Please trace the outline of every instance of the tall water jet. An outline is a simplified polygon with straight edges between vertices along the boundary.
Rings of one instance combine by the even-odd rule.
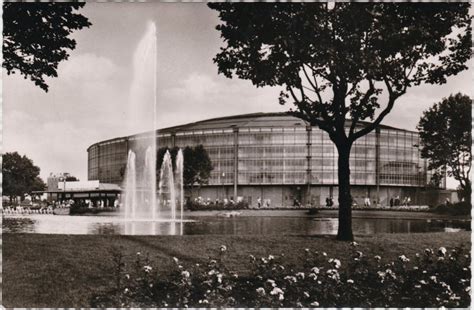
[[[130,140],[129,146],[134,152],[133,168],[134,170],[133,182],[131,174],[127,173],[124,184],[125,186],[125,217],[128,219],[138,218],[157,219],[156,182],[156,163],[157,143],[156,134],[157,88],[156,84],[157,66],[157,46],[156,27],[154,23],[150,22],[147,27],[147,30],[144,36],[140,41],[134,54],[133,66],[134,70],[133,80],[131,85],[128,114],[129,118],[129,131],[136,132],[152,131],[148,134],[139,135],[134,139]],[[130,160],[127,164],[127,170],[131,170],[129,166]]]
[[[147,201],[146,205],[150,212],[152,217],[152,219],[156,219],[157,207],[158,207],[156,197],[156,141],[153,145],[148,147],[145,154],[145,161],[144,170],[145,182],[146,182],[145,186],[146,190],[145,189],[146,201]]]
[[[175,186],[174,182],[172,162],[170,153],[167,150],[163,159],[160,176],[159,187],[160,207],[160,211],[165,211],[167,214],[160,214],[161,219],[162,218],[166,217],[176,222],[176,201]]]
[[[183,219],[184,203],[184,186],[183,173],[184,163],[183,152],[180,148],[177,154],[176,161],[175,175],[176,191],[178,195],[178,203],[180,211],[180,217],[181,223]]]
[[[136,162],[136,156],[134,152],[130,150],[128,153],[127,165],[125,175],[125,192],[124,194],[125,198],[125,202],[124,206],[125,210],[125,218],[135,218],[135,211],[137,207],[137,185]]]

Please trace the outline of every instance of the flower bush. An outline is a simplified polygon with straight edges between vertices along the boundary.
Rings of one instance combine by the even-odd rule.
[[[300,267],[284,265],[285,258],[283,254],[260,257],[249,256],[249,271],[244,274],[237,274],[226,267],[225,259],[229,249],[224,244],[217,249],[215,255],[204,264],[186,265],[177,258],[173,258],[173,269],[167,276],[160,276],[156,268],[147,256],[137,252],[134,266],[125,266],[120,253],[114,254],[115,274],[116,281],[114,289],[95,297],[91,305],[95,307],[119,306],[125,307],[288,307],[467,307],[470,303],[470,252],[461,248],[447,249],[443,247],[436,249],[429,248],[411,258],[401,254],[395,261],[386,261],[379,255],[368,257],[360,250],[358,243],[352,242],[349,253],[345,254],[344,260],[329,256],[325,253],[304,249],[301,254],[305,258]]]

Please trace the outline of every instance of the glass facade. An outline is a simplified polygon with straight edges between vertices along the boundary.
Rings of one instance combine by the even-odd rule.
[[[202,122],[213,128],[189,128],[185,126],[161,131],[158,138],[158,147],[179,147],[203,145],[210,157],[214,168],[208,185],[297,185],[309,184],[314,185],[338,185],[337,168],[337,151],[328,134],[316,127],[306,127],[303,122],[295,123],[296,118],[286,115],[287,122],[282,124],[281,118],[274,124],[268,122],[260,126],[233,126],[232,122],[215,124],[211,121]],[[356,141],[352,147],[350,159],[351,175],[351,185],[383,186],[397,186],[420,187],[425,186],[430,177],[425,160],[421,158],[418,148],[419,138],[417,133],[382,126],[378,131],[374,131]],[[133,141],[137,136],[133,136],[94,144],[88,150],[88,176],[90,180],[97,179],[103,182],[120,184],[123,178],[129,147],[133,148]]]

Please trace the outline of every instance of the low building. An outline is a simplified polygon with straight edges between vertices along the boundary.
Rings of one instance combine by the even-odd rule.
[[[59,202],[67,200],[72,200],[76,201],[81,200],[90,200],[94,206],[100,205],[104,207],[113,207],[116,200],[120,198],[121,188],[116,184],[101,183],[97,180],[93,180],[91,181],[67,181],[63,182],[55,189],[36,193],[46,193],[48,202],[54,201]]]

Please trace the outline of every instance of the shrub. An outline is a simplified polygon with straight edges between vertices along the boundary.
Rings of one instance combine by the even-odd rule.
[[[437,250],[427,249],[412,259],[400,254],[396,261],[384,262],[380,256],[368,257],[358,249],[358,245],[354,242],[351,246],[352,250],[344,257],[349,257],[344,264],[337,258],[328,257],[326,253],[304,250],[305,262],[299,267],[284,265],[285,255],[270,255],[259,258],[250,255],[250,269],[248,274],[241,275],[227,269],[225,262],[227,247],[221,246],[214,258],[209,258],[206,264],[186,266],[177,258],[173,258],[175,266],[170,275],[160,276],[148,256],[137,253],[134,265],[128,269],[123,263],[121,254],[114,254],[116,287],[95,297],[92,301],[92,306],[97,307],[241,307],[249,306],[258,307],[389,307],[467,307],[470,303],[470,253],[461,248],[447,249],[442,247]]]
[[[472,207],[470,202],[460,202],[456,203],[447,205],[446,204],[438,205],[438,206],[431,209],[431,212],[442,214],[457,215],[470,215],[471,213],[471,207]]]

